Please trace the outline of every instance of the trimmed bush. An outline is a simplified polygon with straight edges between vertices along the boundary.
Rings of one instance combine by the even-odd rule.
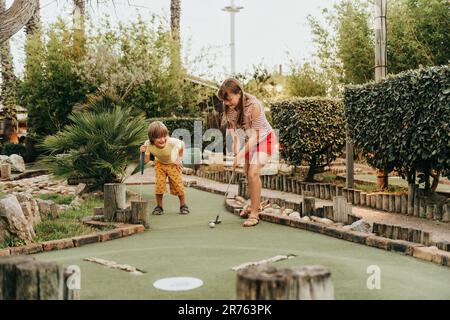
[[[315,173],[321,171],[327,164],[336,159],[337,155],[341,152],[345,144],[345,127],[343,109],[342,103],[338,100],[325,98],[291,98],[293,99],[279,100],[271,103],[272,120],[274,128],[279,130],[279,137],[282,148],[282,156],[293,164],[300,165],[304,162],[308,163],[310,167],[306,180],[312,181]]]
[[[441,171],[444,176],[450,177],[450,66],[444,66],[408,71],[387,79],[379,83],[371,83],[360,86],[346,86],[344,94],[345,115],[348,121],[349,129],[356,147],[361,149],[367,159],[369,164],[377,168],[389,171],[396,170],[408,178],[408,182],[414,182],[416,170],[425,174],[426,189],[429,184],[429,177],[433,170]]]

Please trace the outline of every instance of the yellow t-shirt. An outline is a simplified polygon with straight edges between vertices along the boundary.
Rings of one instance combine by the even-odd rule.
[[[148,156],[151,154],[155,155],[156,160],[164,164],[170,164],[174,163],[178,156],[179,151],[183,146],[183,142],[178,139],[170,137],[166,144],[163,148],[159,148],[154,145],[151,145],[147,139],[146,143],[147,147],[145,154]]]

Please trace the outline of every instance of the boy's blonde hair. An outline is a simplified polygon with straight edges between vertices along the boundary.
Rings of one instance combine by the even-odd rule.
[[[159,138],[167,136],[169,132],[166,126],[160,121],[155,121],[151,123],[150,124],[148,128],[148,137],[151,144],[154,144],[154,141]]]

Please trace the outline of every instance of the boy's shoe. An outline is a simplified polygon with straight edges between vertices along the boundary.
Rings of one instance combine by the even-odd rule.
[[[160,215],[164,214],[164,211],[162,207],[158,206],[156,206],[153,211],[152,214],[155,215]]]
[[[189,209],[187,205],[184,205],[180,207],[180,214],[188,214],[190,213]]]

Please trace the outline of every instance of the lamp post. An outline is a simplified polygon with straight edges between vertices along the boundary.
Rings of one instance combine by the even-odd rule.
[[[387,51],[386,47],[387,37],[386,16],[387,10],[387,0],[375,0],[374,5],[374,23],[375,45],[375,81],[378,82],[385,78],[387,73]],[[381,190],[388,187],[388,173],[384,170],[377,169],[377,189]]]
[[[230,0],[230,6],[225,6],[222,10],[230,13],[230,39],[231,61],[231,67],[230,71],[231,75],[235,75],[235,14],[239,12],[244,8],[241,6],[235,6],[234,1],[235,0]]]

